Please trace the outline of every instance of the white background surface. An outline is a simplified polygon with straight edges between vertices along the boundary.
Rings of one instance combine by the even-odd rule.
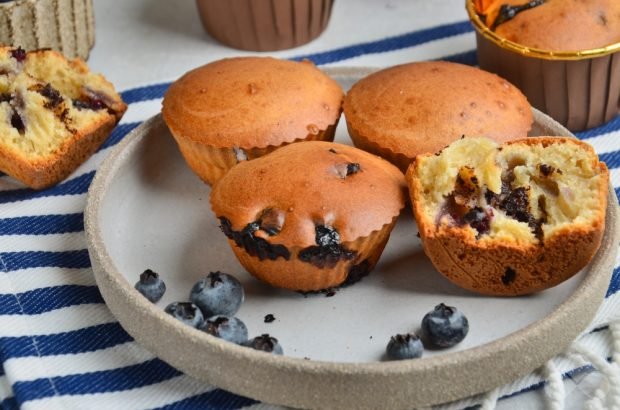
[[[88,63],[93,70],[103,73],[120,90],[153,83],[174,80],[189,69],[220,58],[248,54],[219,45],[204,33],[197,15],[194,2],[189,0],[95,0],[96,43]],[[270,54],[279,57],[289,57],[323,51],[367,41],[372,41],[446,23],[462,21],[467,19],[463,0],[336,0],[330,23],[326,31],[317,40],[299,48]],[[388,66],[412,60],[430,59],[471,50],[476,47],[473,32],[417,47],[397,51],[363,56],[341,61],[335,65],[364,66]],[[567,397],[566,404],[568,409],[583,409],[583,400],[592,393],[598,382],[600,376],[588,374],[574,377],[565,382]],[[542,389],[502,400],[498,404],[498,409],[543,409],[545,403]],[[160,108],[157,102],[150,107],[154,113]]]

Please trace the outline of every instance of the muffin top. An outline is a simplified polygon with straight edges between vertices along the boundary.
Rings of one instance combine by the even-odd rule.
[[[344,111],[348,124],[360,134],[395,153],[401,153],[411,158],[419,154],[436,152],[463,135],[472,136],[486,136],[499,142],[527,136],[532,123],[531,108],[525,97],[517,88],[498,76],[469,66],[446,62],[421,62],[397,66],[379,71],[357,82],[345,97]]]
[[[243,148],[261,148],[305,138],[310,134],[316,134],[338,121],[343,94],[339,85],[309,62],[296,62],[264,57],[245,57],[219,60],[188,72],[172,84],[164,96],[162,114],[166,123],[174,134],[201,143],[221,148],[235,146]]]
[[[522,45],[534,48],[552,51],[572,51],[583,50],[607,46],[615,43],[620,42],[620,1],[614,0],[545,0],[542,4],[519,12],[513,18],[498,25],[495,30],[498,35],[509,40]],[[524,0],[499,0],[498,4],[521,5],[528,2]]]
[[[391,222],[404,206],[406,187],[404,177],[396,167],[379,157],[353,147],[329,142],[312,141],[288,145],[257,159],[241,163],[234,167],[213,187],[210,199],[212,208],[217,217],[229,219],[232,230],[239,231],[256,222],[260,227],[253,235],[267,239],[270,243],[303,247],[315,245],[317,228],[321,226],[335,229],[340,237],[340,242],[349,242],[365,236]]]

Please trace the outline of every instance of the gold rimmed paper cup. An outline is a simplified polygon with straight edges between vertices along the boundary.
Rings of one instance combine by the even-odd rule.
[[[572,131],[579,131],[597,126],[614,118],[619,113],[620,95],[620,42],[605,47],[585,50],[557,52],[527,47],[501,37],[487,27],[476,12],[473,0],[466,0],[466,7],[471,21],[476,31],[478,61],[480,68],[497,74],[506,79],[519,88],[527,97],[531,105],[546,113]]]
[[[226,45],[237,49],[253,51],[273,51],[296,47],[309,42],[320,35],[325,29],[329,20],[334,0],[196,0],[200,17],[205,29],[213,38]]]

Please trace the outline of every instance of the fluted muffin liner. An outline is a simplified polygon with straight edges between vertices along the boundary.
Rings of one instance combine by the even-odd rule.
[[[346,120],[349,135],[355,147],[379,156],[396,166],[404,174],[413,159],[401,153],[395,152],[388,148],[384,147],[369,139],[360,132],[355,129],[350,121]]]
[[[511,82],[525,94],[531,105],[541,110],[572,131],[579,131],[597,126],[610,120],[618,114],[620,101],[620,42],[605,47],[579,51],[555,52],[526,47],[502,38],[488,28],[481,20],[474,7],[473,0],[466,0],[466,6],[470,19],[476,31],[478,61],[480,68],[495,73]]]
[[[243,267],[251,274],[257,278],[273,286],[298,291],[307,292],[327,290],[340,286],[354,283],[373,270],[383,251],[398,217],[398,215],[378,230],[371,232],[368,236],[362,237],[350,242],[342,242],[342,246],[351,251],[355,251],[356,257],[350,260],[340,260],[332,267],[325,267],[321,268],[300,259],[298,254],[306,248],[298,247],[286,247],[290,252],[290,259],[286,260],[280,257],[275,260],[263,259],[250,255],[246,250],[236,245],[234,240],[227,239],[235,255]]]
[[[205,182],[212,185],[225,175],[228,170],[241,161],[254,159],[265,155],[279,148],[292,143],[296,143],[304,141],[333,141],[337,123],[329,126],[324,130],[320,130],[315,134],[309,134],[304,138],[274,146],[244,148],[242,147],[227,147],[223,148],[196,142],[191,139],[178,135],[171,131],[179,147],[181,153],[192,170],[196,174]]]
[[[330,18],[333,0],[197,0],[197,6],[205,30],[215,39],[226,45],[243,50],[260,51],[272,51],[295,47],[307,43],[320,35],[326,27]]]
[[[93,7],[92,0],[18,0],[7,3],[0,3],[0,44],[4,44],[23,48],[28,51],[37,49],[48,48],[59,51],[67,58],[80,58],[86,60],[95,40],[95,33]]]

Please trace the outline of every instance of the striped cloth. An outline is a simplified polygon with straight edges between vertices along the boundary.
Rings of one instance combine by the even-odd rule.
[[[94,282],[84,236],[83,213],[87,191],[98,166],[114,145],[143,121],[159,111],[161,98],[169,83],[161,83],[124,91],[123,98],[130,105],[126,116],[99,150],[66,180],[55,187],[42,191],[26,189],[8,176],[0,177],[0,361],[0,408],[7,409],[157,408],[169,409],[213,408],[217,409],[272,408],[249,399],[232,394],[194,380],[156,358],[133,341],[107,309]],[[471,25],[466,20],[378,40],[295,58],[308,58],[320,65],[359,60],[382,53],[407,50],[409,56],[430,56],[470,64],[476,63]],[[579,340],[590,353],[604,359],[611,357],[610,324],[620,310],[620,270],[616,266],[605,302],[592,326]],[[620,188],[620,117],[603,126],[582,133],[578,136],[592,144],[610,169],[616,194]],[[568,354],[553,360],[551,373],[534,373],[494,392],[490,400],[543,386],[547,376],[552,381],[549,386],[559,388],[553,371],[568,376],[596,360],[575,360]],[[465,37],[465,49],[437,48],[438,42]],[[480,402],[484,397],[461,401],[442,407],[458,409]]]

